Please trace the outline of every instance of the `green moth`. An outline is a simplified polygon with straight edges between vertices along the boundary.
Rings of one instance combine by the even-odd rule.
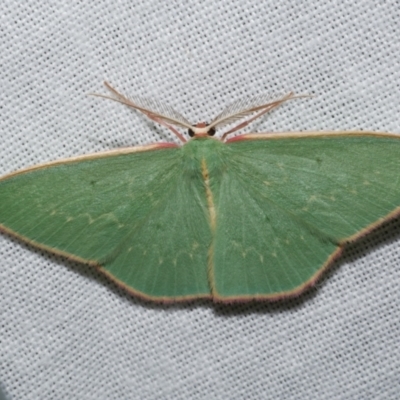
[[[245,134],[228,139],[228,135],[287,100],[295,98],[291,93],[280,99],[268,102],[262,97],[234,103],[208,124],[191,125],[186,119],[169,107],[142,99],[129,100],[106,83],[112,94],[111,98],[138,110],[151,119],[171,129],[184,144],[162,143],[122,149],[47,163],[10,174],[0,179],[0,229],[38,247],[96,267],[117,283],[136,295],[156,301],[179,301],[197,298],[208,298],[224,302],[265,299],[273,300],[297,295],[314,284],[324,271],[341,252],[345,244],[367,233],[383,222],[400,214],[400,135],[361,132],[327,132],[263,134]],[[255,113],[256,115],[227,132],[218,140],[214,130]],[[187,141],[175,127],[188,128],[191,139]]]

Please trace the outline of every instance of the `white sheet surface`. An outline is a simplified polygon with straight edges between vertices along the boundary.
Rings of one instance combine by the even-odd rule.
[[[168,132],[118,104],[85,95],[91,92],[104,92],[102,81],[106,79],[127,94],[136,94],[165,101],[193,121],[209,120],[231,101],[249,94],[289,92],[316,94],[314,98],[292,102],[254,124],[246,131],[352,130],[359,129],[400,133],[400,44],[399,5],[395,2],[358,1],[352,2],[314,2],[241,0],[219,1],[124,1],[48,2],[3,0],[0,4],[0,135],[0,175],[41,162],[135,144],[177,140]],[[34,249],[4,235],[0,235],[0,385],[11,399],[397,399],[400,392],[400,223],[399,218],[348,249],[316,288],[295,301],[276,304],[265,303],[223,306],[204,301],[168,306],[152,304],[127,295],[93,269]]]

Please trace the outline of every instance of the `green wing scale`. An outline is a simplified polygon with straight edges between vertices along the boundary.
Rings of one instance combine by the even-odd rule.
[[[384,221],[400,213],[400,137],[395,134],[341,133],[278,134],[272,135],[251,134],[240,136],[225,142],[209,137],[195,137],[182,146],[162,144],[134,148],[51,163],[8,175],[0,179],[0,228],[34,245],[97,267],[115,281],[134,294],[157,301],[176,301],[209,296],[218,301],[262,299],[277,299],[298,294],[314,283],[347,242],[355,239]]]

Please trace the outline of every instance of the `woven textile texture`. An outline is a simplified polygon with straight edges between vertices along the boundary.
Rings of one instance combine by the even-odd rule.
[[[124,93],[156,99],[169,104],[193,122],[212,119],[225,105],[245,96],[266,93],[309,93],[315,97],[291,102],[247,127],[245,131],[367,130],[400,133],[400,11],[398,2],[355,1],[351,2],[316,2],[236,0],[130,1],[43,2],[2,0],[0,7],[0,133],[0,175],[38,163],[121,147],[163,141],[178,141],[170,132],[119,104],[86,95],[92,92],[106,93],[102,83],[106,79]],[[221,306],[206,300],[167,306],[139,300],[116,287],[94,269],[32,248],[6,235],[0,234],[0,390],[10,399],[397,399],[400,392],[400,220],[396,219],[349,247],[314,289],[295,299],[281,303],[256,303]]]

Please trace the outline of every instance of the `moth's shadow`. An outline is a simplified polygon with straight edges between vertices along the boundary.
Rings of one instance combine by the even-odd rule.
[[[143,299],[130,294],[120,287],[115,283],[111,281],[96,268],[70,260],[65,257],[53,254],[35,247],[19,240],[8,234],[5,235],[10,237],[12,241],[24,247],[28,250],[38,253],[52,262],[62,265],[79,274],[89,279],[97,281],[99,285],[103,285],[116,295],[123,298],[130,303],[139,305],[145,308],[154,310],[159,309],[165,310],[169,309],[186,311],[200,307],[213,308],[216,314],[224,316],[242,315],[256,313],[278,313],[297,309],[318,295],[319,289],[323,286],[329,283],[330,278],[343,264],[353,261],[358,258],[364,256],[385,244],[400,241],[400,215],[390,221],[386,222],[368,234],[354,242],[347,245],[339,258],[333,262],[316,285],[310,288],[300,295],[295,297],[274,301],[253,301],[238,303],[233,302],[228,304],[214,302],[210,300],[201,299],[175,303],[159,303]]]

